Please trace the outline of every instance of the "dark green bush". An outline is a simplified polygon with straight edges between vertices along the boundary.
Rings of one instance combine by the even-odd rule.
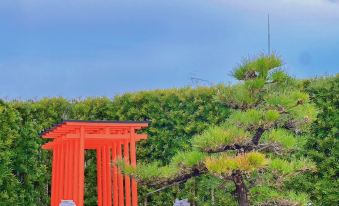
[[[139,161],[148,162],[158,160],[163,164],[167,163],[178,150],[184,150],[190,147],[188,143],[191,136],[203,130],[210,124],[218,124],[228,116],[230,110],[212,99],[217,89],[202,87],[197,89],[187,88],[140,92],[118,96],[113,99],[105,98],[88,98],[84,100],[75,100],[69,101],[62,98],[48,98],[37,101],[20,101],[2,102],[0,108],[0,162],[0,205],[48,205],[50,177],[50,152],[41,150],[41,145],[47,141],[39,137],[39,132],[64,119],[97,120],[149,120],[152,124],[144,131],[149,134],[149,139],[138,144],[137,152]],[[86,175],[85,190],[86,205],[96,205],[96,187],[95,152],[86,152]],[[172,193],[170,194],[163,193],[154,197],[155,201],[166,201],[170,203],[174,197]],[[140,188],[140,198],[147,191],[152,190]]]
[[[308,193],[313,201],[315,205],[330,206],[339,204],[339,182],[338,178],[339,174],[339,146],[338,142],[339,134],[339,75],[334,77],[322,78],[304,81],[305,90],[309,93],[312,100],[317,106],[319,110],[318,118],[312,127],[312,136],[308,138],[307,144],[303,153],[313,159],[313,160],[317,165],[317,173],[312,175],[306,175],[298,177],[291,182],[291,187],[295,187]]]
[[[113,99],[105,98],[90,98],[70,101],[62,98],[48,98],[36,101],[0,101],[0,206],[20,205],[31,206],[44,206],[49,204],[50,182],[50,152],[41,150],[41,145],[47,141],[39,137],[39,132],[64,119],[97,120],[147,120],[151,121],[150,127],[144,131],[150,135],[147,141],[143,141],[138,144],[138,161],[151,162],[157,160],[164,164],[168,163],[176,152],[190,149],[189,141],[194,134],[202,132],[209,125],[218,124],[226,120],[229,114],[229,109],[213,98],[220,87],[209,88],[203,87],[194,89],[190,88],[161,90],[131,93],[118,96]],[[316,205],[337,205],[338,201],[338,138],[338,112],[339,76],[315,80],[305,81],[305,89],[310,95],[313,101],[320,109],[319,117],[313,127],[313,136],[309,139],[304,153],[317,162],[318,171],[315,176],[303,176],[296,179],[289,187],[297,187],[301,191],[308,192]],[[211,205],[213,195],[215,205],[235,204],[228,202],[230,198],[226,197],[224,190],[233,189],[228,185],[226,185],[212,177],[204,176],[180,185],[175,186],[149,196],[148,201],[150,205],[171,205],[175,197],[188,198],[195,201],[200,205]],[[95,156],[94,152],[86,152],[86,205],[96,205],[96,189]],[[142,202],[145,194],[153,189],[140,186],[140,202]]]

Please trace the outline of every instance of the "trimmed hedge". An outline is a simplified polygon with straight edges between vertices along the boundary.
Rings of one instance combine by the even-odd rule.
[[[333,77],[321,78],[310,81],[309,80],[304,82],[305,90],[309,93],[312,100],[317,106],[319,110],[318,118],[312,127],[312,136],[308,140],[306,147],[303,153],[311,158],[316,162],[318,170],[316,174],[299,176],[291,183],[291,187],[297,188],[308,193],[313,201],[314,205],[328,206],[339,205],[339,178],[338,180],[339,172],[339,109],[339,74]]]
[[[140,92],[118,96],[113,99],[105,98],[90,98],[83,100],[75,100],[69,101],[62,98],[48,98],[37,101],[24,101],[2,102],[0,112],[0,189],[0,205],[48,205],[48,201],[50,177],[51,156],[50,152],[41,150],[41,146],[46,140],[39,137],[39,132],[64,119],[95,120],[131,120],[142,121],[147,120],[151,121],[150,127],[144,131],[149,134],[149,139],[138,144],[137,153],[139,161],[150,162],[156,160],[160,161],[165,165],[178,150],[184,150],[190,147],[189,142],[190,137],[203,130],[210,124],[217,124],[224,120],[229,115],[229,109],[223,106],[218,101],[212,101],[217,88],[200,87],[195,89],[189,88]],[[96,205],[96,187],[95,154],[92,150],[86,153],[86,172],[85,193],[86,205]],[[156,201],[166,201],[170,203],[173,199],[173,195],[159,195]],[[150,189],[140,189],[141,196]]]
[[[67,100],[63,98],[48,98],[37,101],[0,101],[0,206],[16,205],[35,206],[44,206],[49,204],[51,152],[41,150],[41,145],[47,141],[39,137],[39,132],[64,119],[97,120],[134,120],[138,121],[151,120],[151,125],[144,131],[149,134],[148,140],[140,142],[137,149],[138,160],[145,162],[159,161],[163,164],[168,163],[172,156],[179,150],[187,150],[190,146],[189,141],[194,134],[202,132],[208,125],[221,123],[228,117],[230,110],[224,105],[214,99],[219,87],[203,87],[199,88],[190,88],[159,90],[131,93],[117,96],[112,99],[104,97],[100,98],[89,98],[82,100]],[[338,143],[338,112],[339,76],[305,81],[305,89],[310,95],[320,111],[319,118],[313,127],[313,137],[309,139],[304,153],[318,163],[318,171],[316,176],[301,176],[296,179],[297,183],[290,186],[309,193],[315,205],[335,205],[339,202],[337,193],[338,189]],[[222,185],[217,179],[205,176],[194,179],[184,184],[172,187],[150,196],[148,200],[149,205],[171,205],[175,197],[188,198],[195,201],[200,205],[211,205],[211,194],[215,199],[215,205],[234,205],[225,194],[223,190],[232,190],[232,185]],[[92,150],[86,153],[86,164],[85,201],[86,205],[96,205],[96,187],[95,154]],[[140,204],[146,193],[153,189],[140,186]]]

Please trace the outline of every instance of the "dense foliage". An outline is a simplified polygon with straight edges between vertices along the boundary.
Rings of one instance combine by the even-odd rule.
[[[317,106],[319,110],[318,118],[312,126],[312,135],[308,139],[303,153],[310,157],[317,165],[317,172],[312,175],[303,175],[295,178],[289,185],[292,188],[302,188],[302,190],[308,193],[315,205],[338,205],[339,201],[339,182],[338,178],[339,174],[339,146],[338,142],[339,134],[339,74],[335,77],[330,77],[304,81],[305,90],[309,93],[312,100]]]
[[[36,101],[0,101],[0,206],[16,205],[41,206],[48,205],[49,198],[50,168],[50,152],[41,150],[41,146],[45,141],[39,137],[39,132],[64,119],[102,120],[106,119],[115,120],[152,120],[151,126],[145,131],[149,134],[149,139],[138,144],[138,159],[143,163],[159,161],[155,164],[166,165],[172,160],[179,162],[183,158],[176,154],[180,151],[189,150],[191,138],[196,134],[204,134],[211,125],[219,125],[228,118],[230,111],[229,107],[215,98],[223,86],[208,88],[190,88],[150,91],[127,94],[110,99],[106,98],[91,98],[83,100],[66,100],[62,98],[49,98]],[[338,121],[338,100],[339,76],[304,82],[304,88],[309,94],[311,99],[319,108],[318,119],[312,127],[313,136],[307,138],[306,147],[303,152],[317,164],[317,171],[311,175],[307,174],[294,178],[286,187],[307,193],[315,205],[337,205],[338,201]],[[153,194],[148,197],[149,205],[171,205],[175,197],[182,198],[188,198],[198,205],[236,205],[231,193],[234,189],[234,185],[223,181],[213,176],[207,175],[194,178],[184,183],[176,185]],[[95,157],[93,152],[87,152],[86,157],[86,205],[95,205],[96,197]],[[184,158],[183,164],[189,166],[202,156],[201,153],[194,152],[188,158]],[[257,195],[264,197],[273,193],[269,188],[262,188],[257,191],[251,191]],[[140,187],[140,202],[144,201],[145,194],[154,190],[153,188]],[[286,146],[290,146],[290,142],[286,141]],[[293,194],[287,194],[293,198]]]
[[[202,131],[210,124],[219,124],[229,113],[229,109],[214,101],[210,101],[216,93],[216,88],[184,88],[180,89],[160,90],[127,94],[110,99],[106,98],[89,98],[85,100],[75,100],[71,101],[61,98],[50,98],[37,101],[23,101],[1,102],[0,109],[0,206],[15,205],[48,205],[48,201],[50,177],[50,152],[41,150],[41,146],[45,140],[39,137],[39,132],[64,119],[97,120],[152,120],[150,127],[146,131],[149,135],[148,141],[138,143],[138,160],[145,162],[152,162],[159,159],[163,163],[167,163],[178,150],[190,148],[188,143],[191,136]],[[96,205],[96,187],[95,154],[91,152],[86,152],[86,172],[85,193],[86,205]],[[172,202],[176,189],[169,189],[173,192],[154,195],[153,201],[157,202],[163,201]],[[141,202],[144,193],[153,189],[141,188],[140,193]]]
[[[225,181],[230,181],[234,183],[234,189],[231,193],[240,206],[259,205],[278,205],[285,206],[306,205],[310,201],[307,194],[297,190],[292,190],[285,187],[285,182],[299,174],[311,171],[316,171],[316,165],[306,156],[302,156],[299,151],[303,148],[309,132],[311,123],[316,119],[317,111],[314,105],[310,100],[309,95],[302,90],[300,82],[289,76],[279,68],[282,64],[280,59],[275,54],[246,60],[234,70],[233,76],[240,81],[237,85],[226,87],[220,87],[216,99],[234,110],[231,115],[222,124],[210,127],[200,134],[195,135],[192,140],[192,149],[176,154],[168,165],[160,167],[156,164],[140,165],[135,169],[125,165],[124,171],[134,176],[141,182],[148,185],[165,185],[183,181],[193,177],[205,174],[213,175]]]

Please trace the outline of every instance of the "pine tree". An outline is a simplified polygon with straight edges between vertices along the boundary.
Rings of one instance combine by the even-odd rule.
[[[315,120],[317,112],[315,106],[310,103],[308,95],[301,91],[299,82],[288,75],[281,69],[282,63],[281,59],[275,55],[262,55],[254,59],[246,59],[231,73],[240,83],[228,87],[220,86],[218,94],[214,101],[221,101],[233,110],[232,114],[223,124],[210,127],[202,133],[192,137],[192,150],[181,152],[174,156],[170,164],[161,167],[158,163],[142,164],[135,168],[119,163],[125,173],[135,176],[140,183],[152,186],[163,186],[184,181],[196,176],[207,174],[216,176],[227,182],[233,182],[235,190],[233,196],[240,206],[257,205],[282,205],[286,206],[293,205],[306,205],[309,200],[306,194],[295,191],[289,191],[284,188],[284,182],[301,173],[316,170],[314,163],[305,157],[301,156],[298,152],[303,146],[310,128],[310,124]]]

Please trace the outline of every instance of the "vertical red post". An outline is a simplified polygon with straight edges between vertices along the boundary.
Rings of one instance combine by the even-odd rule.
[[[123,176],[119,168],[118,169],[118,178],[119,194],[119,206],[124,206],[124,189],[123,180]],[[119,141],[119,143],[117,143],[117,154],[118,160],[121,160],[122,156],[122,145]]]
[[[52,206],[56,205],[56,198],[55,196],[57,192],[56,182],[57,172],[56,173],[57,167],[58,150],[58,146],[56,143],[53,148],[53,152],[52,169],[52,173],[51,190],[51,204]]]
[[[64,181],[64,189],[63,198],[67,200],[68,199],[70,199],[69,194],[70,185],[69,178],[70,162],[69,153],[70,149],[69,140],[65,140],[65,164]]]
[[[133,128],[132,128],[130,133],[131,133],[130,149],[130,153],[131,165],[135,167],[136,167],[136,151],[135,136],[135,132]],[[132,206],[138,206],[137,186],[137,183],[135,179],[133,177],[132,179]]]
[[[126,206],[131,206],[131,192],[130,177],[127,175],[125,175],[125,192]],[[129,165],[130,163],[129,147],[129,143],[130,142],[126,141],[124,143],[124,156],[125,164]]]
[[[102,157],[101,147],[98,147],[96,151],[97,155],[97,182],[98,202],[98,206],[103,206],[103,199],[102,192],[103,194],[102,187],[102,160],[101,155]]]
[[[74,182],[73,187],[73,199],[77,206],[79,203],[79,164],[80,146],[80,139],[76,139],[75,142],[76,143],[74,149],[73,154],[74,152],[74,169],[73,178]]]
[[[111,184],[112,186],[111,181],[111,161],[110,148],[109,146],[105,146],[107,147],[106,152],[106,165],[107,173],[106,171],[107,177],[107,202],[108,206],[111,206],[112,204],[112,197]]]
[[[106,146],[103,146],[102,149],[102,172],[103,188],[103,202],[104,206],[107,206],[108,205],[107,190],[107,173],[106,175],[107,170],[106,157],[107,159],[106,150]]]
[[[70,140],[69,143],[70,148],[69,151],[69,163],[68,180],[69,183],[68,188],[69,186],[68,193],[69,199],[74,199],[73,189],[74,181],[73,175],[74,171],[74,148],[75,144],[74,140]]]
[[[106,140],[104,140],[108,142],[106,143],[105,144],[107,148],[106,155],[107,172],[107,202],[109,206],[112,206],[112,185],[111,164],[111,146],[109,141]],[[102,132],[107,135],[111,134],[110,133],[109,127],[106,127]]]
[[[113,200],[113,205],[115,206],[119,206],[118,185],[118,170],[116,165],[117,155],[117,144],[115,143],[113,143],[112,148],[112,158],[114,163],[113,168]]]
[[[58,205],[62,199],[63,199],[65,182],[64,174],[65,172],[64,165],[65,167],[65,147],[64,149],[65,145],[64,142],[62,142],[60,143],[61,151],[61,155],[60,160],[61,158],[60,165],[61,165],[60,168],[60,175],[59,190]]]
[[[58,206],[59,203],[58,202],[60,197],[61,183],[61,152],[61,145],[58,141],[57,146],[57,158],[56,179],[56,192],[55,196],[54,201],[55,206]]]
[[[84,126],[81,126],[80,131],[79,156],[79,195],[79,205],[76,206],[84,206],[84,160],[85,140],[84,141],[85,135],[85,130]]]

